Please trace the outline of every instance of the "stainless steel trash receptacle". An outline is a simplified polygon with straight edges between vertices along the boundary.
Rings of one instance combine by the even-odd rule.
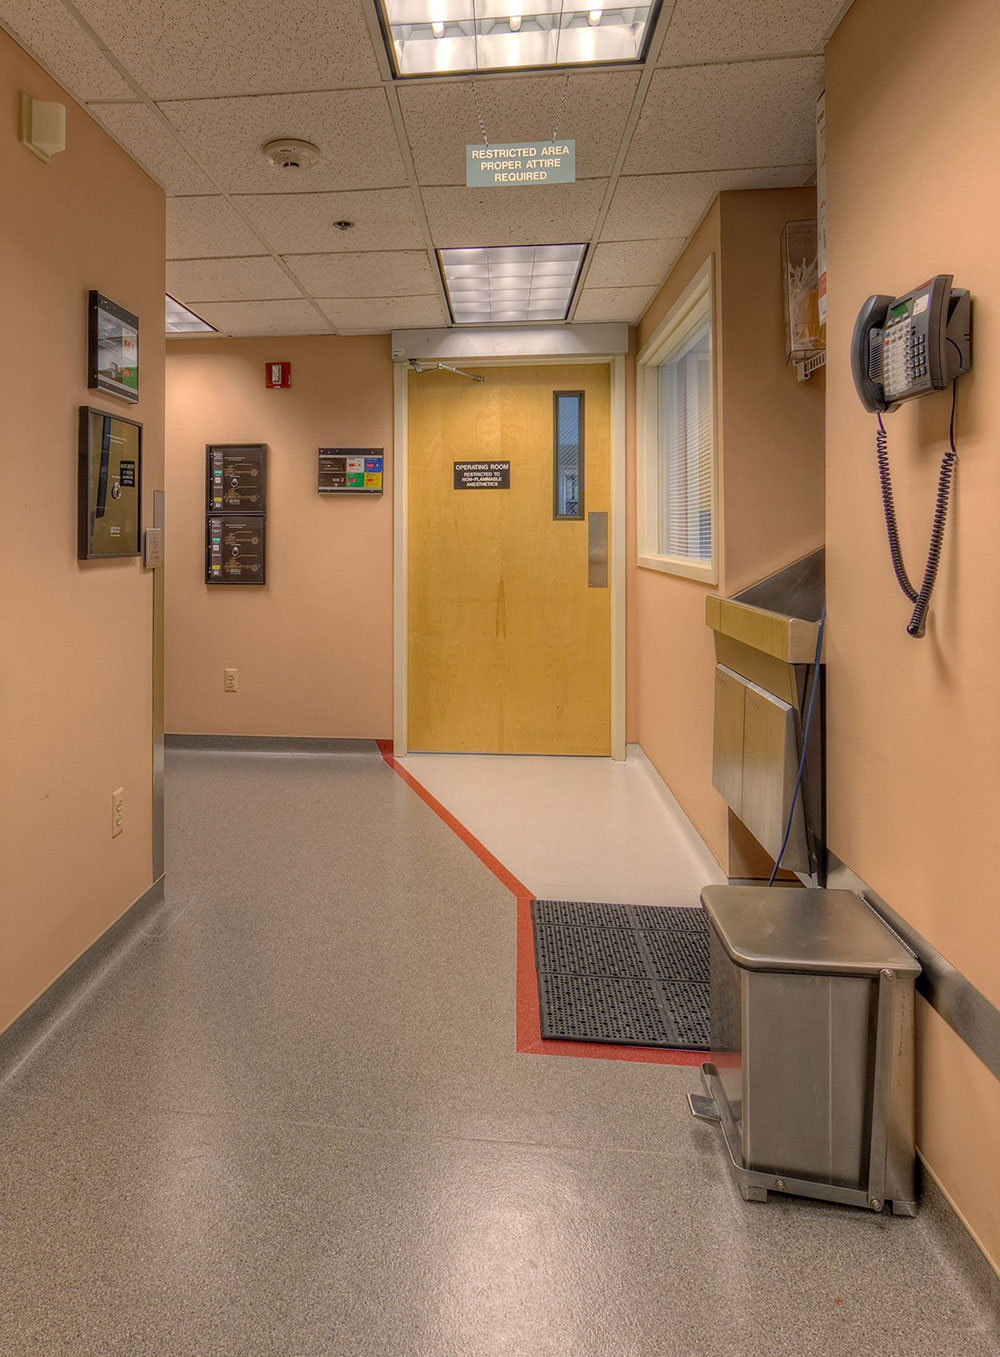
[[[896,1214],[915,1215],[913,1038],[914,986],[921,967],[915,957],[861,898],[846,890],[711,886],[700,897],[710,920],[711,1061],[701,1067],[707,1096],[689,1096],[694,1115],[720,1123],[743,1197],[764,1200],[772,1190],[880,1210],[889,1202]]]

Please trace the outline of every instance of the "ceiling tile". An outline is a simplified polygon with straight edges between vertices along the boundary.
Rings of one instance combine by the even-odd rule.
[[[425,251],[402,252],[336,253],[288,255],[286,261],[310,295],[349,298],[371,296],[416,296],[431,294],[435,288],[435,280]]]
[[[781,168],[620,177],[601,234],[601,241],[658,239],[665,237],[690,235],[717,194],[723,190],[799,186],[807,182],[814,171],[814,164],[805,164]]]
[[[206,169],[230,192],[250,194],[347,190],[406,186],[407,180],[384,90],[378,89],[165,102],[160,106]],[[267,164],[262,153],[263,144],[281,137],[293,137],[316,144],[322,154],[319,163],[311,169],[279,170]]]
[[[378,250],[423,249],[424,242],[411,192],[406,188],[340,193],[267,194],[237,197],[237,201],[277,253],[324,253]],[[354,227],[346,231],[335,230],[333,223],[340,220],[354,221]]]
[[[411,297],[376,297],[364,299],[316,299],[339,332],[385,332],[398,328],[426,328],[446,325],[450,322],[440,298],[436,296],[415,296]]]
[[[654,73],[624,168],[625,174],[635,174],[799,164],[815,160],[815,103],[822,89],[823,59],[802,58],[659,70]]]
[[[331,328],[312,304],[304,300],[244,301],[207,303],[198,308],[198,314],[224,334],[243,336],[329,333]]]
[[[598,244],[586,280],[586,289],[627,288],[662,284],[686,243],[686,236],[681,236],[658,240],[639,240]]]
[[[286,299],[295,297],[297,292],[295,284],[271,256],[174,261],[167,264],[166,285],[170,295],[202,312],[196,303],[207,301],[229,301],[263,299]]]
[[[135,92],[74,20],[60,0],[0,0],[0,23],[78,100],[134,98]]]
[[[844,6],[844,0],[782,0],[776,4],[762,4],[760,0],[677,0],[664,43],[657,61],[657,66],[699,62],[714,62],[780,53],[818,52],[827,33]]]
[[[138,103],[88,105],[88,110],[142,167],[163,185],[169,194],[209,194],[217,191],[215,186],[179,144],[150,108]]]
[[[75,0],[75,6],[153,98],[183,98],[211,95],[292,90],[327,89],[336,84],[376,84],[379,72],[360,0],[316,4],[313,0],[243,0],[229,4],[206,4],[201,0],[102,0]]]
[[[633,324],[637,322],[658,290],[657,286],[647,287],[600,288],[585,288],[573,318],[575,322],[593,322],[624,321]]]
[[[451,187],[424,189],[422,196],[436,248],[580,242],[591,239],[607,186],[607,180],[584,180],[574,184],[477,190]]]
[[[502,79],[477,79],[475,84],[489,138],[494,144],[524,138],[549,138],[558,120],[560,137],[577,140],[577,176],[582,179],[610,175],[639,78],[638,71],[573,74],[568,80],[563,74]],[[470,81],[443,83],[402,84],[397,90],[419,183],[423,185],[465,185],[467,144],[480,144],[482,138]],[[564,92],[567,99],[562,117],[558,115]]]
[[[199,259],[223,256],[245,256],[261,253],[264,248],[261,241],[224,197],[219,196],[169,197],[166,203],[167,259]]]

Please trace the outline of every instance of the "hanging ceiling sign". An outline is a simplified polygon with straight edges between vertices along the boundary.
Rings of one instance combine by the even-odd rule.
[[[552,140],[541,139],[531,142],[502,145],[467,145],[467,187],[478,188],[492,186],[526,186],[575,182],[575,140]]]

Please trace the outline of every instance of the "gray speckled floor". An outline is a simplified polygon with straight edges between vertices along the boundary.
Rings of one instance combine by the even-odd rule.
[[[932,1188],[916,1221],[787,1199],[745,1204],[729,1181],[717,1135],[688,1117],[683,1094],[698,1083],[692,1069],[515,1054],[513,899],[375,754],[272,756],[179,752],[168,756],[168,881],[165,907],[139,944],[0,1091],[0,1352],[6,1357],[230,1357],[792,1357],[994,1357],[1000,1347],[1000,1286]]]

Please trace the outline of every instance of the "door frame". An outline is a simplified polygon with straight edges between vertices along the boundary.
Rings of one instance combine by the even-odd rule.
[[[610,758],[619,761],[625,760],[626,554],[626,382],[627,326],[584,325],[543,332],[532,330],[529,345],[517,345],[510,330],[475,331],[465,334],[456,330],[393,332],[394,390],[393,485],[394,508],[393,617],[393,752],[400,758],[408,752],[408,385],[411,356],[427,362],[442,361],[477,366],[532,367],[574,364],[606,364],[610,370],[610,520],[609,524],[610,604]]]

